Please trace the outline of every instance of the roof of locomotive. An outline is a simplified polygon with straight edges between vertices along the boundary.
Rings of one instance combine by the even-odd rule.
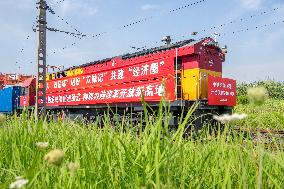
[[[64,71],[67,71],[73,69],[85,67],[97,64],[99,64],[110,61],[111,60],[114,58],[118,58],[119,57],[125,60],[125,59],[129,59],[132,58],[149,54],[151,54],[163,51],[181,47],[185,46],[189,46],[194,45],[204,40],[209,38],[208,36],[207,38],[203,38],[199,40],[190,39],[177,42],[169,45],[165,45],[148,49],[147,49],[133,53],[128,53],[123,55],[117,56],[110,58],[103,59],[77,66],[74,66],[69,68]]]

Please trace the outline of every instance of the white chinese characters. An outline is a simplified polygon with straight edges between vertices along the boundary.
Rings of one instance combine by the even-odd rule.
[[[159,62],[149,63],[138,66],[136,66],[129,68],[129,71],[133,73],[131,74],[135,77],[144,76],[150,75],[159,74],[159,66],[163,66],[165,63],[165,61],[161,61]]]
[[[164,95],[165,89],[163,85],[161,84],[156,85],[152,84],[147,84],[149,85],[134,87],[118,89],[104,90],[106,89],[96,92],[86,92],[82,93],[78,92],[73,94],[59,95],[51,95],[47,97],[47,104],[55,104],[55,105],[64,103],[69,104],[67,103],[79,102],[83,104],[86,102],[97,103],[94,101],[105,100],[115,100],[113,101],[127,99],[127,100],[132,99],[140,100],[140,98],[144,95],[145,98],[154,97],[159,98],[157,97],[161,97]]]

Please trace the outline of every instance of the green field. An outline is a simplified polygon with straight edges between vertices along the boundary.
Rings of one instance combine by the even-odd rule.
[[[273,129],[284,130],[284,100],[275,100],[269,99],[263,104],[259,106],[256,106],[252,104],[239,105],[235,108],[235,112],[244,113],[245,113],[249,116],[246,119],[235,122],[232,126],[242,127],[249,128],[268,128]]]
[[[226,131],[222,134],[209,135],[204,132],[200,133],[193,138],[186,139],[182,136],[184,127],[188,124],[188,116],[180,125],[179,129],[174,131],[168,131],[166,126],[162,127],[162,119],[169,115],[161,113],[154,119],[143,118],[147,120],[145,128],[142,132],[141,125],[126,121],[114,127],[110,122],[106,121],[103,129],[94,124],[86,126],[68,121],[47,123],[43,122],[36,124],[33,119],[28,119],[24,114],[19,118],[13,117],[1,122],[0,137],[0,168],[0,188],[9,188],[10,183],[14,182],[16,176],[21,176],[29,181],[25,188],[156,188],[284,188],[284,155],[281,144],[277,145],[273,144],[273,148],[265,146],[261,142],[256,143],[249,139]],[[276,100],[270,100],[261,106],[247,105],[238,105],[235,111],[248,114],[247,119],[231,123],[228,127],[238,126],[243,127],[284,128],[283,120],[284,112],[284,101]],[[45,155],[52,149],[62,149],[65,157],[59,166],[51,165],[49,161],[44,160]],[[45,149],[41,149],[36,146],[36,142],[48,142],[49,146]],[[69,162],[75,162],[75,168],[68,169]]]

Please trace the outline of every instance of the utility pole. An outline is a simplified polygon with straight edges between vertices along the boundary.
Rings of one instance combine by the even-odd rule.
[[[37,40],[37,63],[36,94],[35,115],[36,119],[38,119],[40,115],[44,119],[46,115],[46,23],[47,25],[46,18],[46,11],[47,7],[46,0],[38,0],[37,7],[38,11],[38,15]]]

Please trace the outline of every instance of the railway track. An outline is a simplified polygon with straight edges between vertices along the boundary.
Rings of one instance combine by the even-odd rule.
[[[263,129],[255,128],[257,129],[247,128],[241,128],[238,127],[234,128],[234,131],[246,133],[263,134],[267,134],[276,135],[283,136],[284,138],[284,130],[267,129]]]
[[[248,128],[234,128],[233,130],[238,133],[247,138],[247,139],[249,140],[245,140],[244,139],[244,143],[248,142],[250,139],[255,145],[260,144],[264,146],[267,149],[279,150],[284,151],[284,130],[266,129],[254,128],[256,129]]]

